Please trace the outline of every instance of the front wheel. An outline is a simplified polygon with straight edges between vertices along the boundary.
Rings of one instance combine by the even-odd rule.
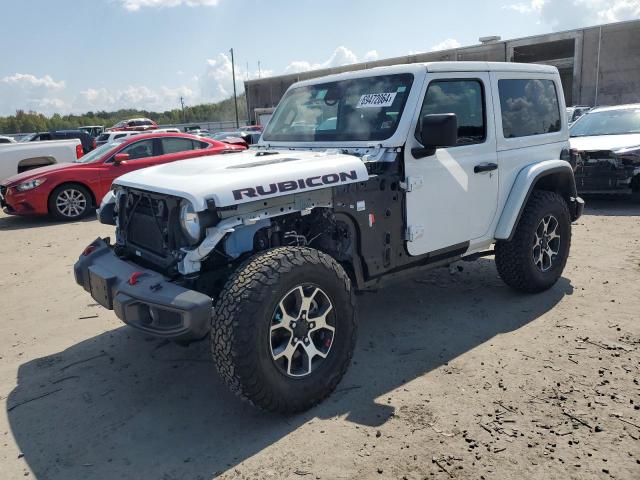
[[[529,199],[515,231],[513,238],[509,241],[502,240],[497,242],[495,257],[498,273],[506,284],[519,291],[530,293],[543,291],[553,286],[561,276],[568,258],[571,240],[571,225],[569,209],[564,199],[559,195],[553,192],[534,190]]]
[[[75,184],[63,184],[56,188],[52,193],[49,199],[49,211],[55,218],[65,221],[72,221],[80,219],[87,215],[92,210],[92,198],[88,189],[81,185]]]
[[[232,391],[260,408],[281,413],[293,413],[306,410],[321,401],[333,391],[346,371],[354,350],[356,335],[355,299],[349,278],[343,268],[331,257],[314,249],[299,247],[282,247],[257,254],[240,267],[228,281],[217,300],[211,331],[212,353],[219,372]]]

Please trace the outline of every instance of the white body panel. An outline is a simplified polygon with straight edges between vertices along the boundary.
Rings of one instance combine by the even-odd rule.
[[[411,149],[421,146],[414,135],[409,136],[405,150],[405,172],[408,177],[417,176],[424,178],[424,183],[422,187],[407,193],[407,225],[418,225],[424,229],[423,235],[406,245],[410,255],[418,255],[438,250],[484,236],[487,232],[496,212],[498,195],[498,176],[497,171],[474,174],[474,167],[480,164],[497,162],[496,140],[492,122],[488,120],[486,139],[484,143],[450,148],[439,148],[433,156],[417,159],[412,156]],[[489,74],[484,72],[448,72],[429,75],[427,83],[452,78],[461,79],[480,80],[485,84],[486,108],[486,117],[491,120],[494,115],[489,84]],[[420,111],[416,109],[410,132],[415,131]],[[429,85],[424,84],[422,98]]]
[[[6,144],[0,144],[0,181],[10,177],[19,173],[17,168],[31,159],[46,159],[46,162],[39,163],[41,166],[50,164],[74,162],[77,158],[76,153],[76,146],[81,144],[79,139],[71,139],[67,140],[57,140],[33,142],[22,142]]]
[[[495,231],[508,201],[517,176],[528,165],[550,159],[559,159],[563,149],[568,148],[568,127],[565,115],[560,115],[562,125],[559,132],[514,138],[505,138],[503,134],[498,85],[499,79],[547,79],[555,82],[558,95],[560,112],[564,112],[565,108],[559,76],[553,68],[532,66],[531,70],[508,64],[488,64],[491,71],[486,73],[478,70],[467,72],[467,67],[463,65],[457,70],[435,68],[438,73],[428,74],[420,98],[423,99],[429,82],[440,79],[477,79],[484,82],[487,136],[484,143],[472,145],[437,149],[435,156],[415,160],[410,149],[421,146],[413,135],[409,135],[405,150],[405,170],[407,177],[423,176],[423,187],[407,193],[407,222],[409,226],[416,225],[422,227],[424,235],[406,243],[410,255],[418,255],[469,242],[469,252],[488,247],[495,239]],[[498,168],[492,172],[474,173],[475,165],[497,162]],[[419,110],[415,112],[409,132],[414,132],[418,123]],[[526,195],[529,185],[522,184],[521,188],[526,188],[522,198]],[[521,202],[515,207],[519,211]]]
[[[198,212],[207,209],[207,200],[213,200],[216,206],[222,207],[255,201],[289,194],[326,188],[333,186],[367,180],[368,174],[363,162],[355,156],[326,152],[313,152],[297,151],[285,152],[274,155],[258,155],[256,151],[247,151],[239,153],[203,157],[164,164],[132,172],[117,178],[114,184],[177,196],[188,199]],[[243,193],[240,199],[234,197],[234,191],[251,188],[255,188],[262,185],[264,192],[275,191],[252,198]],[[279,182],[295,182],[299,186],[284,191],[278,188]],[[338,181],[333,181],[341,172],[354,173],[355,179],[342,178]],[[305,183],[304,188],[300,188],[298,181],[313,178],[309,186]],[[323,176],[331,176],[331,183],[322,182]]]

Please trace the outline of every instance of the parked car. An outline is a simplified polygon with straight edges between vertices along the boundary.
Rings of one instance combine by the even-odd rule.
[[[48,141],[55,140],[71,139],[75,138],[79,139],[82,145],[83,151],[86,154],[94,148],[94,142],[92,137],[87,132],[79,130],[60,130],[56,131],[33,133],[20,139],[20,142]]]
[[[131,131],[108,131],[101,134],[94,139],[95,147],[121,139],[135,135],[141,134],[143,132]]]
[[[181,132],[178,128],[172,127],[168,127],[170,128],[161,128],[154,130],[154,133],[181,133]]]
[[[11,177],[0,183],[0,191],[3,197],[2,206],[6,213],[16,215],[51,215],[60,220],[76,220],[84,216],[97,206],[104,195],[109,190],[114,179],[123,174],[151,166],[185,159],[241,151],[245,148],[183,134],[141,134],[141,135],[102,145],[73,163],[40,168]]]
[[[577,194],[569,156],[569,140],[561,78],[556,67],[531,64],[476,62],[447,62],[389,66],[304,80],[289,87],[255,148],[215,163],[194,159],[127,174],[117,179],[100,206],[100,221],[116,226],[115,244],[100,238],[85,248],[74,267],[76,283],[130,326],[159,337],[186,342],[208,337],[218,372],[233,392],[263,409],[286,413],[301,412],[319,403],[335,389],[350,364],[356,341],[357,323],[356,292],[377,289],[382,281],[405,271],[446,266],[455,261],[494,255],[498,274],[512,289],[531,294],[549,289],[561,278],[569,255],[573,221],[581,216],[584,204]],[[317,130],[324,120],[336,116],[335,129]],[[514,307],[523,297],[504,297]]]
[[[218,132],[214,133],[209,133],[197,134],[200,136],[209,138],[231,144],[241,145],[247,147],[248,147],[247,141],[243,138],[239,132]]]
[[[64,164],[72,162],[76,160],[84,155],[83,149],[79,139],[70,139],[68,140],[55,140],[43,142],[21,142],[4,144],[0,145],[0,181],[20,173],[40,167],[57,164]]]
[[[16,143],[16,141],[14,138],[6,136],[0,136],[0,144],[12,143]]]
[[[263,125],[245,125],[247,126],[240,127],[240,129],[238,130],[250,132],[255,132],[262,133],[263,129]]]
[[[596,108],[581,117],[570,129],[572,159],[578,191],[582,193],[605,193],[630,194],[640,201],[640,104]]]
[[[567,107],[566,110],[567,116],[567,120],[570,126],[582,116],[588,112],[592,109],[592,107],[586,106],[574,106],[572,107]]]
[[[95,138],[101,134],[105,130],[104,126],[83,126],[78,128],[80,129],[78,130],[84,131],[90,135],[94,138]]]
[[[156,122],[147,118],[137,118],[135,119],[130,119],[121,121],[117,123],[108,130],[112,131],[143,131],[154,130],[158,128]]]

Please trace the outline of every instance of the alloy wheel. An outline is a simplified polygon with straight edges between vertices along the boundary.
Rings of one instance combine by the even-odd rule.
[[[74,188],[67,188],[59,193],[56,199],[56,207],[59,213],[68,218],[73,218],[81,216],[87,208],[87,198],[83,192]]]
[[[545,272],[551,269],[554,261],[560,250],[560,246],[561,238],[558,232],[559,223],[556,217],[552,215],[547,215],[541,219],[534,233],[532,250],[534,263],[540,272]]]
[[[271,319],[269,341],[273,361],[284,374],[291,377],[304,377],[310,375],[327,357],[332,347],[335,333],[335,320],[333,316],[333,306],[327,294],[319,287],[309,284],[303,284],[289,291],[279,302]]]

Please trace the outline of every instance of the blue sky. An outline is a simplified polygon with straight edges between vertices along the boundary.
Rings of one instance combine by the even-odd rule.
[[[227,97],[232,90],[228,49],[234,47],[239,90],[243,79],[256,76],[259,60],[263,76],[272,75],[463,45],[476,44],[480,36],[499,34],[505,39],[640,17],[640,0],[452,0],[448,2],[425,0],[366,1],[362,0],[28,0],[15,1],[2,0],[0,28],[4,57],[0,65],[0,115],[10,114],[19,108],[52,114],[132,107],[159,110],[178,107],[180,95],[190,104],[214,101]]]

